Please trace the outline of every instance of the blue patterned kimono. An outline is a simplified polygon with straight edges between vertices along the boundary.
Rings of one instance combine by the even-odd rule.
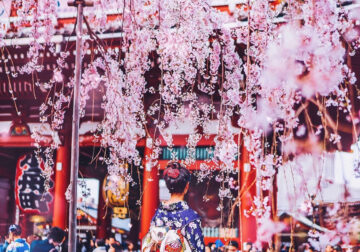
[[[201,252],[205,251],[204,239],[202,233],[200,217],[195,211],[191,209],[185,201],[178,202],[168,205],[161,203],[152,220],[151,225],[152,226],[162,227],[166,226],[172,229],[176,230],[181,229],[182,233],[189,243],[193,252]]]

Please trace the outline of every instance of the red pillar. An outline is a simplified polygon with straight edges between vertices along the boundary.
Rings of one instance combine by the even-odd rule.
[[[110,207],[106,205],[104,198],[102,194],[103,193],[99,193],[99,198],[98,213],[97,222],[96,233],[96,237],[100,239],[104,239],[108,237],[108,236],[111,232],[111,212],[112,212]]]
[[[241,155],[240,180],[241,184],[240,188],[241,196],[241,200],[239,224],[239,232],[242,250],[245,250],[244,243],[249,242],[255,243],[256,239],[256,218],[249,213],[248,218],[244,213],[245,209],[246,211],[251,208],[254,196],[256,196],[256,170],[251,167],[249,161],[249,152],[243,144],[241,147]]]
[[[153,162],[151,161],[150,156],[152,152],[152,139],[148,138],[146,142],[146,147],[145,145],[143,164],[144,168],[143,179],[143,191],[141,213],[141,219],[140,240],[145,236],[149,229],[152,218],[155,213],[159,203],[159,186],[158,167],[152,167]]]
[[[22,231],[21,236],[26,238],[29,234],[33,232],[33,230],[29,230],[29,222],[28,220],[29,216],[25,213],[20,213],[19,224],[21,228]]]
[[[55,169],[55,186],[54,201],[53,222],[53,226],[56,226],[65,229],[67,225],[67,216],[68,204],[66,200],[65,195],[66,190],[69,183],[69,177],[70,169],[69,165],[70,155],[70,150],[65,146],[60,146],[57,151]]]

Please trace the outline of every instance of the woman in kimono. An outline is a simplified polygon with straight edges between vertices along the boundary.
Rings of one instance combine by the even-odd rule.
[[[190,172],[178,162],[170,162],[164,172],[164,179],[171,195],[170,199],[167,202],[161,203],[152,220],[150,229],[143,241],[143,247],[142,251],[158,251],[163,252],[174,251],[179,252],[183,251],[200,252],[204,252],[205,250],[204,240],[202,232],[200,218],[198,214],[188,206],[188,204],[183,200],[189,188],[189,184],[191,177]]]

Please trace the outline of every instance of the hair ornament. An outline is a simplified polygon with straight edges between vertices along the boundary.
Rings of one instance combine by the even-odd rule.
[[[169,168],[164,171],[164,176],[166,176],[166,175],[171,178],[175,179],[179,177],[180,173],[181,172],[177,169]]]

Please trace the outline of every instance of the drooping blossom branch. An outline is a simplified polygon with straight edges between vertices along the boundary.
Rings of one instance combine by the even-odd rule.
[[[169,147],[173,148],[172,137],[166,130],[168,126],[190,118],[194,131],[189,135],[187,145],[188,149],[187,164],[194,163],[197,143],[215,130],[208,125],[216,125],[215,146],[212,157],[201,165],[198,179],[203,182],[211,174],[215,174],[215,178],[221,185],[219,192],[220,201],[234,197],[234,176],[238,175],[239,143],[233,139],[235,134],[241,136],[250,156],[249,166],[258,174],[257,185],[260,191],[274,193],[273,183],[277,173],[286,169],[300,176],[302,184],[288,199],[296,201],[298,194],[305,194],[310,186],[306,178],[312,170],[308,171],[300,164],[309,152],[321,159],[325,154],[328,146],[342,147],[338,113],[344,115],[352,125],[352,134],[356,135],[356,126],[359,122],[359,115],[355,108],[356,103],[351,95],[352,90],[357,90],[355,75],[346,58],[354,55],[360,46],[358,9],[346,9],[338,0],[302,1],[293,1],[275,6],[264,0],[249,0],[247,4],[238,6],[230,3],[231,16],[212,7],[209,0],[100,1],[96,0],[93,7],[86,12],[86,22],[89,39],[83,43],[86,51],[97,52],[84,69],[81,84],[81,108],[83,117],[91,92],[98,92],[99,87],[103,87],[101,106],[104,116],[97,128],[95,137],[107,151],[104,157],[110,175],[131,179],[124,167],[124,163],[133,163],[141,167],[141,158],[136,146],[138,140],[145,137],[153,139],[153,152],[148,158],[155,167],[161,151],[158,135],[162,135]],[[30,27],[32,38],[28,52],[29,61],[18,73],[36,75],[44,70],[41,60],[45,51],[57,51],[51,37],[57,32],[55,1],[46,0],[32,1],[16,0],[17,18],[14,25],[19,33]],[[73,78],[64,78],[64,69],[69,58],[69,51],[60,51],[54,75],[47,81],[35,80],[36,86],[46,90],[48,95],[39,109],[41,124],[50,123],[54,141],[46,151],[46,177],[51,176],[53,153],[60,143],[55,132],[62,128],[66,110],[71,105]],[[253,198],[253,207],[249,211],[258,219],[260,242],[268,242],[274,232],[279,232],[283,227],[271,220],[270,199],[262,194]],[[103,41],[98,36],[114,31],[122,33],[116,47]],[[32,133],[39,147],[42,137],[38,130]],[[0,33],[0,47],[6,47],[2,41],[11,35]],[[299,204],[308,205],[312,196],[308,194]],[[320,191],[321,175],[314,189],[316,194]],[[108,14],[116,9],[117,18],[110,20]],[[331,115],[331,108],[337,108],[337,119]],[[316,115],[310,115],[312,105],[317,110]],[[305,149],[303,141],[310,144],[312,148]],[[89,46],[90,42],[95,44],[95,49]],[[151,104],[147,105],[144,100],[149,100]]]

